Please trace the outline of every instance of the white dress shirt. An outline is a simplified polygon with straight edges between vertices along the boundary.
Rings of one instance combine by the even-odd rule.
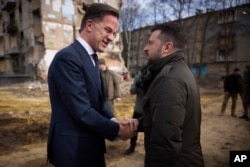
[[[89,55],[91,59],[94,66],[95,66],[95,62],[92,56],[91,55],[95,53],[93,49],[91,47],[83,38],[79,37],[77,37],[76,40],[85,48]]]

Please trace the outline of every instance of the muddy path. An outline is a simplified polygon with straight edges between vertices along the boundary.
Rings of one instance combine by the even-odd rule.
[[[16,84],[0,87],[0,167],[40,167],[49,166],[46,162],[46,142],[50,116],[50,106],[46,84],[34,83]],[[222,91],[216,83],[212,88],[210,83],[204,83],[200,88],[201,95],[202,111],[201,140],[206,167],[229,167],[229,150],[250,150],[250,122],[237,118],[230,117],[230,102],[229,102],[225,116],[219,116],[219,113],[223,96]],[[108,167],[143,167],[144,152],[143,143],[143,133],[139,133],[138,143],[135,151],[132,155],[126,156],[123,153],[129,145],[129,141],[117,141],[113,142],[107,141],[107,151],[106,158]],[[118,119],[132,116],[133,108],[135,97],[128,94],[128,88],[131,82],[123,84],[123,97],[121,102],[115,104],[116,108],[115,114]],[[241,116],[242,112],[242,107],[240,99],[238,99],[237,108],[237,116]]]

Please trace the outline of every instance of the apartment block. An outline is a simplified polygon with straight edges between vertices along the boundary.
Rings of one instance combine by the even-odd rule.
[[[79,34],[78,33],[80,28],[81,20],[85,12],[82,8],[83,3],[88,5],[95,2],[107,3],[116,8],[119,9],[120,5],[120,1],[113,0],[109,1],[91,0],[0,0],[0,79],[1,83],[8,81],[9,82],[16,82],[30,80],[42,79],[46,80],[48,68],[55,54],[64,47],[72,43]],[[124,66],[122,65],[121,52],[122,47],[118,35],[111,45],[110,44],[104,54],[100,54],[100,57],[104,57],[113,69],[120,71],[124,70]]]
[[[193,73],[197,78],[204,77],[219,77],[231,73],[236,66],[243,71],[245,66],[250,64],[250,4],[246,4],[244,5],[238,6],[216,11],[208,9],[204,12],[197,10],[197,12],[194,16],[179,20],[174,20],[182,23],[188,36],[187,46],[185,51],[186,55],[185,60],[190,67]],[[131,45],[132,50],[130,55],[131,63],[129,69],[132,75],[138,73],[138,71],[145,60],[145,56],[143,53],[143,48],[149,36],[149,33],[152,26],[148,26],[133,31],[133,41]]]

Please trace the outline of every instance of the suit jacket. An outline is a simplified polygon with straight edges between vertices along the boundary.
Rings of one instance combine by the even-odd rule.
[[[105,148],[105,139],[113,140],[117,135],[120,125],[110,120],[114,116],[105,104],[105,100],[103,84],[98,82],[98,77],[93,64],[87,52],[81,44],[77,40],[74,43],[58,52],[55,56],[49,68],[48,75],[48,82],[50,98],[52,110],[51,119],[48,137],[48,145],[47,150],[49,162],[56,166],[79,167],[77,166],[94,167],[105,166],[104,158]]]

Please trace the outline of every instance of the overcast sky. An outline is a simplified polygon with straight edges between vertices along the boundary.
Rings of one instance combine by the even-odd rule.
[[[215,10],[218,10],[232,6],[236,6],[236,2],[239,4],[243,4],[250,3],[250,0],[193,0],[189,11],[188,13],[187,5],[185,5],[185,9],[183,11],[182,9],[181,18],[184,18],[192,16],[196,13],[197,9],[201,10],[204,14],[208,8]],[[179,6],[178,7],[178,2],[176,0],[172,0],[170,3],[165,2],[161,4],[155,6],[158,8],[161,8],[156,10],[156,22],[159,23],[166,22],[171,20],[175,20],[179,17],[177,17]],[[149,3],[160,1],[160,0],[136,0],[140,5],[139,10],[144,8],[144,13],[143,11],[142,15],[147,16],[143,19],[143,23],[141,26],[151,25],[154,24],[155,20],[154,13],[154,6]],[[128,2],[132,5],[135,0],[125,0],[125,3]],[[163,12],[165,12],[165,16],[167,16],[168,17],[163,17]],[[173,7],[177,8],[175,11]],[[175,7],[170,6],[171,4]],[[223,2],[225,2],[224,6]]]

